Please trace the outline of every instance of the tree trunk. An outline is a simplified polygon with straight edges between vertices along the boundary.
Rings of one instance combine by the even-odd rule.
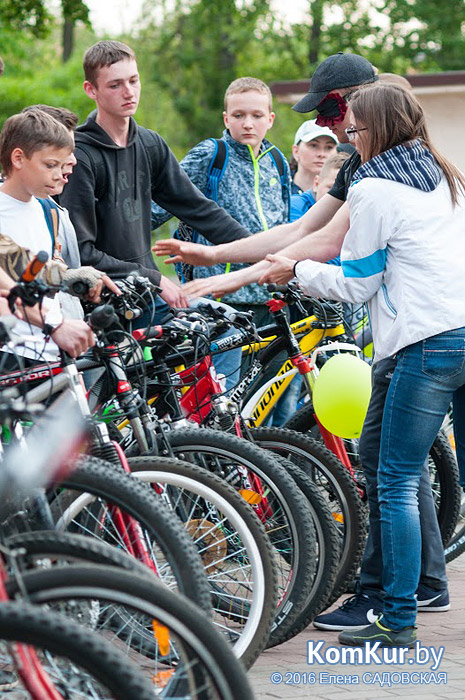
[[[65,17],[63,26],[62,43],[62,60],[65,64],[69,59],[72,53],[74,44],[74,27],[75,25],[74,20]]]
[[[312,24],[310,29],[308,58],[311,69],[319,61],[320,49],[321,27],[323,20],[323,9],[325,0],[311,0],[310,5],[310,13],[312,17]]]

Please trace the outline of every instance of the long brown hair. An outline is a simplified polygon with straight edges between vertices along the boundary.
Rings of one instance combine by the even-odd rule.
[[[458,168],[442,155],[432,144],[426,124],[425,114],[420,104],[414,95],[400,86],[388,83],[379,83],[356,92],[350,101],[350,107],[357,121],[358,126],[362,125],[368,127],[362,139],[361,156],[364,162],[393,147],[415,139],[420,139],[422,145],[430,151],[444,175],[448,183],[453,203],[457,204],[459,193],[465,194],[465,178]]]

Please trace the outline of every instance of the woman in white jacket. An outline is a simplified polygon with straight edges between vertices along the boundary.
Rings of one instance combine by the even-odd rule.
[[[386,592],[383,616],[363,630],[341,632],[339,640],[344,644],[357,645],[379,641],[386,646],[413,646],[415,641],[416,591],[420,574],[421,542],[417,495],[421,469],[448,407],[453,399],[458,457],[462,472],[465,466],[465,177],[432,146],[426,129],[423,111],[413,95],[393,85],[381,84],[360,90],[351,101],[352,125],[346,131],[361,155],[362,165],[355,174],[349,193],[350,227],[342,247],[340,268],[308,260],[299,262],[281,259],[282,264],[291,267],[304,290],[314,295],[352,302],[368,301],[373,332],[376,361],[395,354],[397,363],[387,396],[383,417],[378,489],[381,513],[384,588]]]

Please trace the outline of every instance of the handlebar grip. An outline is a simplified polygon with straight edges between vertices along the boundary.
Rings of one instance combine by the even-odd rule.
[[[266,286],[267,290],[271,293],[275,292],[280,293],[285,293],[289,291],[288,286],[286,285],[278,285],[274,283],[271,283]]]
[[[49,257],[48,253],[42,250],[38,252],[28,264],[25,269],[21,276],[21,282],[32,282],[37,276],[43,268],[47,261]]]
[[[138,341],[151,339],[156,338],[161,338],[163,335],[163,329],[160,325],[156,325],[151,327],[147,334],[144,329],[138,329],[133,331],[132,334],[133,338]]]
[[[79,280],[74,282],[70,285],[70,286],[72,290],[75,295],[81,297],[81,296],[85,296],[88,294],[90,289],[90,285],[86,282],[84,282]]]
[[[101,305],[95,308],[92,312],[90,316],[90,324],[92,328],[98,330],[102,330],[107,328],[114,323],[117,319],[115,312],[112,306],[107,304],[105,305]]]

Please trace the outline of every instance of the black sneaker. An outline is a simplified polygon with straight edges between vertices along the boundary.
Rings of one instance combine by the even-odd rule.
[[[18,679],[15,673],[10,671],[0,670],[0,691],[8,691],[13,689],[18,686]]]
[[[381,642],[381,646],[396,647],[405,647],[410,648],[414,646],[416,639],[416,627],[412,626],[399,630],[392,630],[384,626],[379,618],[377,621],[362,629],[357,631],[346,630],[341,632],[338,639],[341,644],[351,646],[363,646],[367,642],[372,643]]]
[[[347,599],[340,607],[329,613],[319,615],[314,619],[313,624],[317,629],[342,631],[343,630],[356,630],[361,629],[367,625],[376,621],[383,610],[383,604],[380,597],[361,593],[359,593]]]
[[[438,591],[429,587],[424,584],[420,583],[418,587],[416,595],[417,599],[417,608],[418,612],[444,612],[450,609],[450,604],[449,595],[447,590]]]

